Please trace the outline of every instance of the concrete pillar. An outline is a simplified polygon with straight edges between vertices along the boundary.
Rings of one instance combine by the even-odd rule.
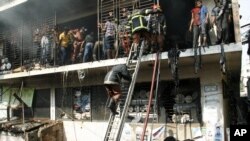
[[[223,97],[222,82],[221,80],[222,78],[220,70],[219,61],[218,64],[206,64],[202,69],[202,71],[200,75],[201,91],[201,95],[202,115],[202,120],[204,124],[205,133],[204,134],[206,138],[206,140],[214,140],[218,138],[222,141],[224,140],[224,133],[225,129],[224,124],[224,118]],[[220,136],[215,136],[217,132],[220,132]]]
[[[50,118],[51,120],[55,120],[55,116],[56,118],[55,113],[55,106],[56,108],[55,101],[55,87],[52,87],[50,90],[50,94],[51,92],[50,97],[50,104],[51,102],[50,107]]]

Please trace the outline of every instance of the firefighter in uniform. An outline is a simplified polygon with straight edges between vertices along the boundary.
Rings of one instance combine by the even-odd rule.
[[[124,79],[128,81],[131,81],[131,77],[126,65],[124,64],[120,64],[122,65],[117,65],[112,68],[106,75],[104,79],[104,85],[108,94],[110,98],[110,102],[108,106],[110,109],[113,115],[118,114],[116,111],[116,106],[119,101],[121,94],[122,94],[121,89],[120,82],[121,84],[121,79]]]

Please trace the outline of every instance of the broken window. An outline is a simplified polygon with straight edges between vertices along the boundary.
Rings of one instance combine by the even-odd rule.
[[[5,111],[5,114],[1,115],[4,117],[2,118],[7,118],[7,115],[9,115],[9,118],[16,116],[16,117],[21,118],[23,111],[24,113],[25,118],[34,116],[33,115],[32,104],[33,104],[34,90],[33,88],[17,88],[7,87],[3,87],[2,86],[0,98],[1,96],[0,104],[2,108],[3,111]],[[8,106],[10,106],[10,109],[7,109]],[[24,108],[24,111],[21,109]]]

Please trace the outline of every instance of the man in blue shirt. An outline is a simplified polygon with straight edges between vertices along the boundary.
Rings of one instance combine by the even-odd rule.
[[[200,40],[201,46],[207,46],[207,34],[208,36],[207,32],[206,27],[207,29],[208,19],[208,11],[206,6],[202,4],[202,0],[198,0],[202,5],[201,4],[200,13],[200,21],[201,25]]]

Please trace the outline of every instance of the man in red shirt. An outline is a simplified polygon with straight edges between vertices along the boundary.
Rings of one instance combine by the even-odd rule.
[[[200,31],[201,23],[201,19],[200,14],[201,10],[200,10],[202,5],[202,1],[200,0],[196,0],[195,4],[195,8],[194,8],[191,10],[192,16],[189,29],[190,32],[193,31],[193,44],[194,54],[195,60],[194,58],[195,69],[195,73],[197,73],[198,69],[202,68],[201,67],[201,49],[200,47],[198,48],[198,42]],[[197,48],[199,52],[199,53],[198,55],[197,52]],[[199,58],[198,56],[199,55]]]
[[[199,30],[200,30],[199,28],[201,23],[200,20],[200,10],[201,4],[202,4],[200,0],[197,0],[196,3],[195,9],[194,7],[191,11],[192,15],[192,16],[189,29],[190,32],[193,31],[193,48],[195,49],[197,47],[199,34]]]

